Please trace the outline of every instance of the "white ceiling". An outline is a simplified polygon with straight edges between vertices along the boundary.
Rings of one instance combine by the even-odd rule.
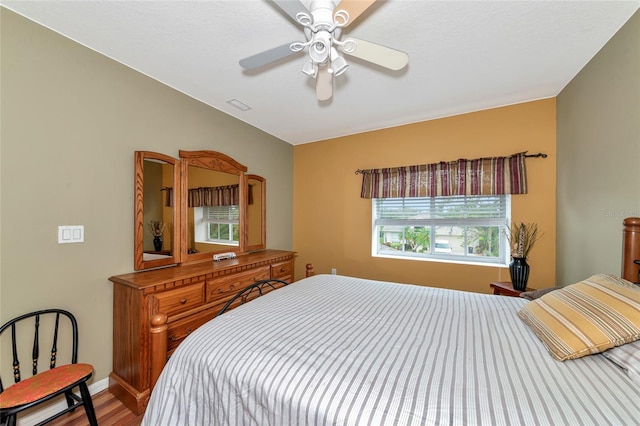
[[[293,56],[257,71],[243,71],[238,64],[239,59],[293,41],[304,41],[302,29],[269,0],[200,1],[22,1],[0,0],[1,5],[199,100],[294,145],[478,110],[556,96],[563,88],[621,27],[640,6],[640,1],[439,1],[379,0],[343,32],[342,40],[348,35],[408,52],[409,66],[396,73],[347,56],[350,68],[335,80],[333,98],[324,102],[316,101],[314,81],[300,71],[304,61],[303,56]],[[226,102],[235,98],[252,107],[248,112],[240,111]]]

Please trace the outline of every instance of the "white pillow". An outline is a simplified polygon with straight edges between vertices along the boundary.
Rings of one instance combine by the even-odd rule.
[[[625,370],[633,382],[640,385],[640,340],[613,348],[603,353],[604,356],[615,363],[624,370]]]

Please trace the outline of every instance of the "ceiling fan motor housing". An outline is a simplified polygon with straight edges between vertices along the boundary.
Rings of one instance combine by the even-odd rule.
[[[314,24],[322,24],[326,23],[329,26],[333,24],[333,12],[336,6],[332,0],[313,0],[310,5],[310,11],[313,17]]]
[[[309,48],[309,55],[312,61],[316,64],[326,64],[330,56],[331,48],[335,40],[340,36],[341,28],[335,25],[333,14],[336,4],[331,0],[313,0],[310,5],[310,11],[313,18],[313,23],[310,28],[305,28],[305,32],[310,43]]]

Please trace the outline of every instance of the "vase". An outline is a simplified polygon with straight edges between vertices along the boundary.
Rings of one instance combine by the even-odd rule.
[[[162,251],[163,241],[163,240],[162,236],[155,236],[153,240],[153,243],[155,251],[159,252]]]
[[[511,280],[514,290],[525,291],[527,284],[529,273],[530,267],[526,261],[526,257],[512,257],[512,261],[509,265]]]

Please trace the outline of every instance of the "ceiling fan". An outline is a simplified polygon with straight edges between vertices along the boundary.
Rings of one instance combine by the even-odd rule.
[[[340,40],[342,29],[353,23],[376,0],[343,0],[336,6],[334,0],[313,0],[308,8],[299,0],[270,0],[296,22],[304,27],[305,42],[288,43],[242,59],[239,63],[242,68],[252,70],[305,50],[309,53],[301,71],[316,80],[316,97],[321,101],[331,99],[333,90],[333,77],[338,76],[346,71],[348,64],[340,52],[378,65],[393,70],[400,70],[408,64],[408,55],[404,52],[352,37]]]

